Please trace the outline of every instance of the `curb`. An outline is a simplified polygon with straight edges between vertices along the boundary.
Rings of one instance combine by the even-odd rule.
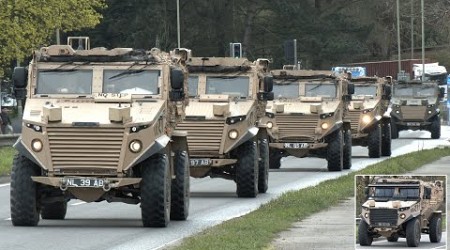
[[[12,177],[8,176],[0,176],[0,184],[9,183],[11,179],[10,178]]]

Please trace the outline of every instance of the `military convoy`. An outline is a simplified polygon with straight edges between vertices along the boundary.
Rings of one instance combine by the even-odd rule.
[[[391,103],[391,116],[392,120],[391,124],[392,138],[395,139],[399,137],[399,132],[402,130],[426,130],[431,132],[431,139],[439,139],[441,134],[440,113],[439,104],[440,99],[444,97],[444,89],[440,89],[436,81],[424,81],[412,80],[410,81],[399,81],[394,84],[393,93]]]
[[[189,73],[189,105],[186,109],[186,116],[184,121],[178,125],[178,129],[185,130],[188,134],[187,139],[190,156],[190,175],[195,178],[218,177],[235,181],[237,186],[236,192],[239,197],[255,197],[258,192],[265,193],[268,187],[268,143],[266,129],[271,129],[273,114],[265,112],[267,100],[271,99],[272,79],[268,70],[268,60],[261,59],[252,63],[244,58],[204,57],[192,57],[187,64]]]
[[[186,220],[189,209],[189,163],[186,133],[174,129],[184,116],[187,103],[187,80],[184,62],[188,59],[189,51],[178,49],[171,54],[154,49],[147,51],[119,48],[108,50],[101,48],[90,49],[86,38],[69,38],[69,44],[75,40],[82,40],[79,47],[86,50],[75,50],[69,45],[52,45],[36,51],[28,68],[21,67],[15,68],[13,78],[16,94],[26,99],[23,115],[22,135],[14,146],[18,152],[14,159],[11,177],[11,219],[14,226],[36,226],[40,219],[65,219],[69,199],[78,199],[88,202],[108,201],[135,204],[140,203],[144,227],[165,227],[170,220]]]
[[[417,179],[411,179],[387,178],[381,177],[373,184],[369,184],[367,189],[368,200],[362,205],[361,214],[361,219],[358,230],[358,237],[360,246],[370,246],[374,238],[386,237],[389,242],[397,242],[399,237],[406,238],[406,242],[409,247],[416,247],[420,244],[421,233],[429,234],[430,241],[434,243],[440,242],[442,231],[442,212],[440,208],[445,205],[444,202],[445,193],[442,181],[427,182]]]
[[[268,103],[267,110],[275,114],[275,121],[272,128],[268,130],[270,151],[270,168],[275,169],[280,168],[280,158],[291,155],[297,157],[313,156],[327,159],[329,171],[338,171],[351,168],[351,127],[347,115],[351,97],[354,92],[354,87],[345,76],[336,76],[327,71],[291,70],[272,70],[274,81],[273,91],[274,95],[274,100]]]
[[[381,156],[391,156],[391,120],[390,115],[387,111],[389,107],[389,103],[391,96],[392,78],[366,77],[356,77],[351,80],[355,87],[355,92],[352,97],[349,107],[348,119],[350,119],[351,123],[352,145],[368,147],[368,155],[372,158],[378,158]]]

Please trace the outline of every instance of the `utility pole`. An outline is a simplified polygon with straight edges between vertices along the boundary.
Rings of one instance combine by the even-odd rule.
[[[181,47],[180,42],[180,15],[179,4],[179,0],[177,0],[177,32],[178,48],[180,48]]]
[[[397,35],[398,53],[398,73],[402,72],[401,71],[401,55],[400,32],[400,19],[399,0],[396,0],[396,4],[397,20]]]
[[[414,59],[414,15],[414,0],[412,0],[410,1],[411,9],[411,59]]]
[[[424,81],[425,77],[425,51],[424,47],[425,43],[425,39],[424,34],[425,34],[424,29],[424,0],[421,0],[421,22],[422,28],[421,26],[422,40],[422,81]]]

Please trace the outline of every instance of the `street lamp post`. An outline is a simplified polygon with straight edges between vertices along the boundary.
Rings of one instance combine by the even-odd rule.
[[[424,81],[425,77],[425,51],[424,46],[425,42],[424,29],[424,0],[421,0],[421,21],[422,29],[421,27],[422,43],[422,81]]]
[[[179,4],[179,0],[177,0],[177,34],[178,48],[180,48],[181,47],[180,42],[180,15]]]
[[[397,0],[396,3],[397,21],[397,35],[398,53],[398,73],[402,72],[401,71],[401,55],[400,32],[400,21],[399,0]]]

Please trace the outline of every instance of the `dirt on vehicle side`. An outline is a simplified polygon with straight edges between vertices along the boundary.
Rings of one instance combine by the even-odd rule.
[[[332,75],[331,71],[293,70],[271,70],[274,80],[274,101],[269,102],[267,110],[275,114],[275,123],[269,132],[270,144],[270,167],[275,169],[281,167],[280,158],[291,155],[300,158],[310,156],[325,158],[328,162],[328,171],[338,171],[351,168],[351,141],[350,122],[346,118],[351,97],[353,93],[353,86],[345,76]]]
[[[391,116],[392,120],[391,124],[392,138],[399,138],[399,132],[403,130],[425,130],[430,132],[432,139],[439,139],[441,134],[440,113],[439,104],[441,99],[444,97],[444,89],[439,88],[437,81],[421,81],[413,80],[411,81],[398,81],[394,83],[391,104]]]
[[[368,147],[368,157],[375,158],[382,156],[391,156],[391,120],[390,115],[387,111],[389,107],[389,103],[391,96],[391,78],[367,77],[353,77],[351,80],[355,87],[355,92],[349,105],[349,112],[347,118],[351,123],[352,145]]]
[[[15,68],[13,76],[15,91],[26,100],[23,116],[22,134],[15,146],[18,152],[14,160],[11,179],[11,215],[13,226],[37,226],[40,216],[44,219],[64,219],[67,209],[67,202],[72,199],[79,199],[88,202],[121,202],[141,205],[143,225],[147,227],[165,227],[170,219],[186,220],[189,209],[189,183],[188,152],[185,131],[173,131],[177,124],[183,120],[186,106],[187,74],[184,64],[190,51],[179,49],[169,54],[156,49],[146,51],[127,48],[74,50],[70,45],[53,45],[36,51],[28,68]]]
[[[188,63],[189,77],[189,91],[190,103],[186,110],[186,119],[177,127],[188,132],[188,143],[190,151],[190,169],[191,176],[196,178],[213,177],[225,178],[236,182],[238,197],[255,197],[258,192],[265,193],[268,187],[268,149],[266,128],[273,116],[266,113],[266,104],[271,92],[272,79],[268,70],[268,60],[259,59],[253,63],[244,58],[210,57],[192,57]]]
[[[440,209],[444,204],[445,191],[443,187],[444,183],[440,179],[432,182],[408,178],[380,178],[374,183],[368,185],[367,190],[368,200],[362,205],[361,212],[361,220],[358,231],[358,237],[360,245],[365,246],[370,246],[374,238],[385,237],[391,242],[396,242],[399,237],[406,238],[407,245],[410,247],[416,247],[420,244],[421,233],[429,234],[430,240],[433,243],[440,242],[442,231],[442,212]]]

